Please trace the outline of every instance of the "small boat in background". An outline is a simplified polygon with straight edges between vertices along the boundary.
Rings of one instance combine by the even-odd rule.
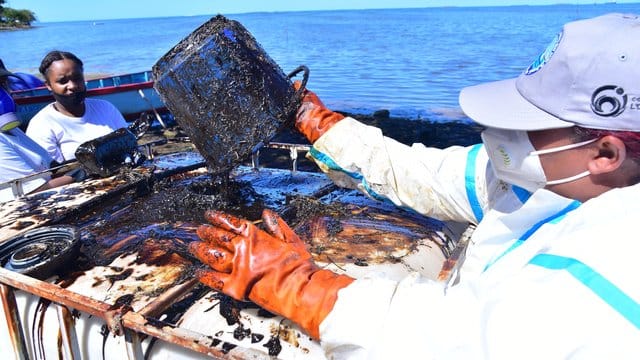
[[[167,112],[166,107],[153,87],[154,82],[151,70],[140,72],[106,77],[98,78],[86,81],[87,97],[102,99],[110,102],[117,107],[127,120],[134,120],[143,112],[147,111]],[[39,111],[48,104],[55,100],[46,86],[38,88],[13,92],[12,95],[17,105],[17,115],[25,124]]]

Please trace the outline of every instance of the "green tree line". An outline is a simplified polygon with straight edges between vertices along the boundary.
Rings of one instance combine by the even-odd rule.
[[[6,1],[4,0],[0,0],[0,26],[7,27],[26,27],[30,26],[32,22],[36,20],[35,14],[29,10],[19,10],[3,6]]]

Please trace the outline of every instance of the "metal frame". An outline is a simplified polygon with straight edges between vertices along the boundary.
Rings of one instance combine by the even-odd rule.
[[[20,359],[28,359],[27,345],[14,295],[14,289],[18,289],[51,301],[58,305],[58,317],[62,332],[62,345],[63,353],[73,359],[80,358],[78,340],[72,325],[73,321],[69,307],[98,318],[103,319],[112,333],[118,336],[125,336],[127,351],[130,359],[142,359],[142,346],[138,333],[145,334],[215,358],[229,358],[228,354],[209,346],[210,340],[207,336],[185,329],[176,327],[155,317],[198,283],[197,279],[190,280],[176,287],[153,301],[139,312],[127,307],[115,308],[110,304],[67,290],[59,286],[4,269],[0,267],[0,289],[9,327],[15,354]]]
[[[73,162],[49,169],[16,179],[11,180],[0,184],[0,190],[7,188],[11,188],[15,198],[23,197],[25,195],[23,184],[34,179],[41,178],[45,179],[51,176],[54,171],[78,162]],[[298,152],[308,152],[311,147],[310,145],[275,142],[265,144],[264,147],[275,149],[282,149],[289,150],[289,155],[292,162],[292,172],[295,173],[297,169]],[[160,140],[152,142],[146,143],[138,146],[138,149],[150,160],[154,159],[153,147],[156,146],[166,144],[168,140]],[[259,159],[260,147],[252,153],[252,167],[256,170],[259,166]],[[183,141],[188,141],[188,139],[180,139]]]
[[[0,294],[3,307],[6,316],[6,320],[16,360],[17,359],[28,359],[28,355],[26,341],[24,334],[14,293],[14,288],[6,285],[2,282],[0,282]]]
[[[0,183],[0,190],[7,188],[11,188],[13,194],[15,198],[21,197],[25,195],[24,190],[23,184],[29,181],[39,178],[45,179],[51,175],[51,169],[45,171],[32,174],[21,178],[15,179],[9,181],[4,183]]]
[[[298,152],[306,152],[310,151],[311,147],[310,145],[298,144],[285,143],[279,142],[270,142],[263,146],[264,147],[275,149],[282,149],[289,150],[289,156],[292,161],[292,173],[296,174],[297,166]],[[255,170],[259,168],[259,161],[260,147],[252,153],[252,166]]]

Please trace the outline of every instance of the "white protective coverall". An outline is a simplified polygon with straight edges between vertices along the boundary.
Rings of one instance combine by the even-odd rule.
[[[370,195],[442,220],[466,221],[478,224],[469,245],[458,283],[448,288],[441,283],[411,275],[399,282],[386,279],[380,274],[357,280],[340,291],[335,306],[320,326],[321,343],[329,358],[424,359],[640,359],[640,300],[638,223],[640,219],[640,185],[611,190],[584,203],[565,198],[546,190],[539,190],[532,194],[496,179],[483,146],[453,147],[442,150],[415,144],[410,147],[384,137],[379,129],[346,117],[316,141],[310,153],[329,176],[340,185],[359,188]]]
[[[52,159],[45,150],[28,137],[20,128],[14,128],[5,132],[0,132],[0,183],[5,183],[9,181],[27,176],[37,172],[41,172],[48,169]],[[47,174],[42,176],[25,181],[22,183],[24,193],[30,193],[47,182],[51,177]],[[15,199],[15,197],[11,188],[7,187],[0,190],[0,203]]]

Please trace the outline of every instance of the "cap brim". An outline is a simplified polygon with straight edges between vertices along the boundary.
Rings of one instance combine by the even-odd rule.
[[[564,121],[540,109],[521,96],[516,86],[516,78],[487,83],[464,88],[460,93],[459,100],[460,105],[465,114],[476,122],[487,127],[514,130],[539,130],[570,127],[576,124]]]

